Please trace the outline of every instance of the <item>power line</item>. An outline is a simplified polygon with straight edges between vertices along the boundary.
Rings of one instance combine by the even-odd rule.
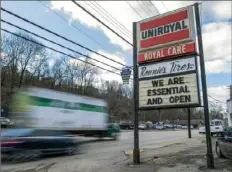
[[[103,48],[107,48],[105,46],[100,43],[100,42],[93,38],[81,29],[79,28],[75,25],[71,23],[70,24],[71,26],[77,30],[82,33],[87,37],[97,44],[103,47]],[[59,17],[65,21],[69,23],[69,21],[64,17],[54,10],[45,4],[40,1],[38,1],[39,3],[48,9]]]
[[[107,25],[94,15],[91,13],[86,9],[82,6],[73,0],[71,1],[78,6],[80,8],[91,16],[95,19],[100,23],[103,25],[112,32],[119,37],[128,44],[132,46],[133,48],[133,44],[129,42],[129,41],[124,38],[119,34],[112,29],[112,28]]]
[[[28,30],[20,27],[4,20],[2,18],[1,21],[10,25],[24,31],[33,35],[49,42],[59,46],[66,49],[78,54],[86,57],[88,56],[85,55],[84,54],[74,50],[63,45],[48,39],[35,33]],[[89,57],[87,58],[89,58],[95,61],[111,67],[117,70],[121,71],[121,70],[111,65],[105,63],[93,58]]]
[[[128,32],[128,33],[132,35],[132,32],[130,31],[116,19],[108,12],[101,6],[95,1],[92,2],[91,0],[90,2],[94,3],[100,8],[109,16],[113,19],[111,20],[113,20],[118,23],[119,26],[121,26],[121,28]]]
[[[107,71],[121,76],[121,75],[112,71],[99,66],[83,60],[75,57],[69,54],[63,53],[65,52],[60,51],[48,46],[42,44],[35,41],[29,39],[25,37],[18,34],[12,32],[5,29],[1,28],[1,30],[11,34],[15,36],[19,37],[23,39],[31,42],[46,48],[58,53],[62,54],[63,55],[68,56],[72,58],[80,61],[84,63],[86,63],[101,69]],[[89,56],[83,54],[83,56],[90,58],[89,57]]]
[[[154,7],[157,13],[160,14],[160,12],[159,11],[151,1],[152,0],[149,0],[150,4]]]
[[[2,10],[7,13],[16,17],[22,20],[35,26],[52,34],[63,39],[76,45],[91,52],[96,54],[105,58],[121,65],[127,67],[127,66],[122,63],[121,63],[110,58],[93,50],[84,46],[69,39],[63,36],[59,35],[59,34],[54,32],[39,25],[22,17],[7,10],[1,7],[1,11]]]
[[[144,7],[143,9],[142,3],[143,5],[143,0],[140,6],[140,2],[139,1],[135,1],[138,3],[139,7],[141,7],[141,10],[142,8],[149,17],[150,15],[151,14],[147,13],[147,11]]]
[[[145,4],[143,5],[148,9],[152,16],[154,15],[153,12],[148,4],[149,1],[141,1]]]
[[[162,0],[161,2],[167,11],[169,11],[169,10],[166,6]]]
[[[128,33],[127,30],[121,28],[120,25],[119,25],[113,21],[113,20],[108,17],[108,15],[104,15],[104,13],[101,14],[100,12],[102,12],[101,8],[100,10],[98,6],[91,1],[87,1],[85,2],[87,5],[87,2],[91,3],[93,5],[89,5],[92,9],[104,18],[111,24],[117,28],[122,33],[126,36],[128,37],[131,41],[132,37],[131,33]]]
[[[127,3],[133,10],[138,16],[140,16],[141,19],[143,19],[143,18],[133,6],[127,1],[126,0]]]

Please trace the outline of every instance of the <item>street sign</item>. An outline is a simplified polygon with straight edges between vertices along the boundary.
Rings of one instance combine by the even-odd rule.
[[[186,42],[194,41],[195,39],[194,28],[193,7],[191,6],[189,7],[183,8],[172,12],[166,13],[165,14],[153,17],[143,20],[137,23],[137,38],[138,52],[146,51],[147,50],[151,49],[155,49],[172,45],[177,45],[181,43]]]
[[[121,72],[121,76],[123,81],[123,84],[129,84],[129,80],[131,75],[131,70],[132,72],[131,68],[127,67],[126,67],[124,68],[123,68]]]

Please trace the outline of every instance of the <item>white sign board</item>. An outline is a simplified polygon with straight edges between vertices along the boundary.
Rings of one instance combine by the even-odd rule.
[[[166,75],[184,73],[194,71],[196,71],[196,68],[195,57],[191,57],[189,58],[181,59],[168,61],[166,62],[154,63],[156,64],[143,65],[139,66],[139,79],[153,77]]]
[[[188,106],[193,105],[191,106],[198,105],[200,104],[196,73],[191,73],[193,74],[177,75],[179,76],[169,77],[162,77],[164,78],[155,79],[143,80],[139,81],[139,108],[144,108],[155,107],[159,108],[164,107],[169,107]]]

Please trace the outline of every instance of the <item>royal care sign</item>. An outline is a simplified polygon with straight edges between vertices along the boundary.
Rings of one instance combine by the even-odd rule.
[[[138,62],[140,63],[153,60],[158,60],[170,57],[181,56],[181,55],[192,54],[196,52],[195,44],[193,12],[193,7],[188,7],[179,10],[154,17],[141,21],[137,23],[137,37],[138,51],[139,53],[138,58]]]
[[[180,59],[152,64],[149,65],[139,66],[139,109],[154,108],[180,107],[199,106],[200,102],[198,81],[197,72],[196,61],[195,57],[187,57],[189,58]]]

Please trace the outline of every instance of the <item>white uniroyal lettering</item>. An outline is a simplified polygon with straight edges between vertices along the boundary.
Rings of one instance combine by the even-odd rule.
[[[167,34],[175,32],[189,28],[188,23],[188,19],[187,19],[180,21],[176,22],[161,26],[157,27],[142,31],[141,34],[141,38],[142,40],[154,37],[161,36],[165,34]]]

